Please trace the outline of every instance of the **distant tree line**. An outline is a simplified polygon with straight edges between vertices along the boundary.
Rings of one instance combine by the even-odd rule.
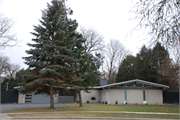
[[[18,71],[17,70],[15,76],[13,77],[8,77],[10,78],[6,77],[4,78],[2,83],[1,84],[1,89],[2,89],[6,90],[7,86],[7,81],[8,83],[8,90],[15,90],[14,87],[20,86],[23,81],[22,76],[23,78],[23,76],[26,72],[27,70],[22,69]]]
[[[123,60],[119,67],[118,73],[116,78],[116,82],[120,82],[129,80],[138,79],[139,79],[156,83],[158,83],[170,86],[171,87],[167,90],[170,91],[178,91],[179,85],[178,80],[178,76],[179,70],[178,63],[173,62],[173,61],[169,56],[168,50],[167,50],[158,42],[152,49],[148,49],[145,45],[141,48],[140,52],[135,56],[129,55]]]

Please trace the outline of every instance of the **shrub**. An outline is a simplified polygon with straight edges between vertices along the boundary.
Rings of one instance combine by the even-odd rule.
[[[118,102],[118,101],[116,101],[115,103],[117,106]]]
[[[96,98],[95,97],[91,97],[91,100],[96,100]]]
[[[102,104],[104,104],[104,101],[102,101]]]
[[[100,101],[97,103],[102,103]]]
[[[89,101],[86,102],[89,103]]]
[[[105,104],[108,104],[106,100]]]
[[[79,103],[79,101],[76,102]]]

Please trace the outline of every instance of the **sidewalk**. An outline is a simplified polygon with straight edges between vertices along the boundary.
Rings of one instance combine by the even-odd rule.
[[[63,113],[67,112],[65,113],[70,112],[89,112],[102,113],[100,112],[109,113],[127,113],[142,114],[161,114],[165,115],[163,114],[170,115],[180,115],[180,113],[167,113],[153,112],[136,112],[122,111],[56,111],[54,112],[27,112],[13,113],[5,113],[8,114],[17,114],[32,113]]]
[[[20,117],[16,117],[16,118],[8,116],[8,115],[13,114],[17,114],[34,113],[57,113],[74,112],[94,112],[98,113],[102,112],[113,113],[126,113],[143,114],[161,114],[165,115],[163,114],[172,115],[180,115],[179,113],[165,113],[149,112],[137,112],[121,111],[60,111],[56,112],[30,112],[14,113],[1,113],[0,115],[0,119],[3,120],[33,120],[31,119],[37,120],[35,119],[42,120],[46,120],[50,119],[51,120],[64,119],[69,120],[67,119],[72,120],[97,120],[101,119],[99,120],[110,120],[108,119],[115,120],[176,120],[174,119],[167,119],[151,118],[126,118],[110,117],[106,118],[108,117],[60,117],[62,118],[58,117],[44,117],[46,118],[38,117],[26,117],[24,118]]]

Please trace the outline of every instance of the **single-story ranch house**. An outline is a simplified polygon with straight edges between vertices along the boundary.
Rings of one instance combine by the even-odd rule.
[[[106,102],[109,104],[115,104],[117,100],[118,105],[119,104],[163,104],[163,93],[162,91],[167,88],[169,88],[169,86],[164,85],[151,82],[149,82],[137,79],[128,81],[104,85],[104,83],[108,83],[104,81],[105,79],[101,79],[104,80],[99,82],[101,83],[99,84],[103,83],[103,85],[94,87],[90,90],[90,93],[86,93],[85,91],[81,91],[82,101],[84,103],[86,103],[88,101],[91,103]],[[95,97],[96,98],[95,100],[91,100],[91,97]]]
[[[117,100],[118,105],[119,104],[163,104],[163,95],[162,91],[167,88],[169,88],[169,86],[164,85],[145,81],[137,79],[128,81],[110,84],[107,84],[107,79],[101,79],[100,82],[100,86],[93,87],[89,92],[91,93],[86,93],[85,91],[81,91],[82,101],[84,104],[88,101],[91,103],[106,102],[109,104],[115,104]],[[33,93],[29,93],[24,95],[19,93],[18,98],[18,103],[49,103],[50,101],[50,96],[39,94],[41,95],[34,95]],[[57,103],[73,103],[74,101],[74,96],[59,96],[59,94],[55,94],[57,95],[54,95],[54,102]],[[91,100],[92,97],[95,97],[95,100]],[[15,89],[19,89],[19,85],[18,87],[14,87]],[[77,102],[79,98],[77,94]]]

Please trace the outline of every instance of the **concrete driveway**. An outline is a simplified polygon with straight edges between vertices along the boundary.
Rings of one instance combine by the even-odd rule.
[[[50,107],[50,104],[49,103],[45,104],[33,104],[27,103],[29,104],[2,104],[0,105],[1,111],[1,113],[11,110],[20,108],[24,108],[37,107]],[[57,107],[65,107],[59,103],[55,103],[54,106]]]

